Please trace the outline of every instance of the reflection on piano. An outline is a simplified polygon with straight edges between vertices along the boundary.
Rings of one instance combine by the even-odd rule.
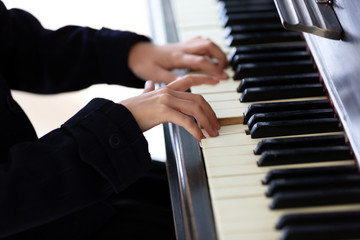
[[[228,72],[231,78],[215,86],[199,86],[191,88],[192,92],[202,95],[211,104],[222,124],[219,137],[203,139],[201,146],[184,129],[172,124],[165,124],[169,177],[178,239],[360,239],[360,176],[357,162],[360,158],[360,94],[360,69],[357,65],[360,61],[360,33],[358,29],[360,2],[356,0],[321,1],[317,0],[274,0],[278,5],[272,0],[195,0],[151,0],[150,4],[153,16],[163,21],[154,20],[154,38],[160,43],[184,40],[200,35],[211,38],[229,55],[230,65]],[[319,17],[311,14],[323,14],[326,19],[338,19],[343,31],[341,35],[330,32],[330,39],[320,28],[298,24],[306,33],[285,30],[280,22],[297,12],[310,19]],[[286,1],[290,6],[324,4],[320,11],[295,8],[284,13],[284,8],[277,6]]]

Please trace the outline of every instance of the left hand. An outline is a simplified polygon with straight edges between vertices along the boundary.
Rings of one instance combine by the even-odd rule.
[[[170,71],[170,70],[188,68],[194,70],[201,70],[220,79],[227,79],[228,77],[224,70],[224,69],[228,64],[226,56],[216,44],[210,40],[198,37],[183,43],[170,44],[161,46],[155,45],[149,42],[140,42],[135,44],[130,50],[128,60],[129,68],[139,77],[146,80],[151,80],[158,83],[170,83],[180,76]]]
[[[151,81],[146,81],[144,93],[138,96],[121,101],[120,104],[124,105],[132,114],[137,122],[142,131],[146,131],[151,128],[162,123],[171,122],[183,127],[188,131],[199,141],[205,137],[199,126],[195,122],[194,120],[187,115],[192,115],[207,132],[211,136],[217,136],[220,126],[216,117],[216,115],[210,106],[201,95],[193,94],[185,91],[192,86],[203,84],[215,85],[220,81],[216,78],[201,74],[197,75],[193,74],[194,75],[187,75],[163,87],[154,90],[154,83]]]

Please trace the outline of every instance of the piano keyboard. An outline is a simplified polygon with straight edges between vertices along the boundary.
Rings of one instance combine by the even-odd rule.
[[[222,81],[216,86],[198,86],[190,88],[193,93],[201,94],[212,106],[222,125],[218,137],[204,139],[201,144],[207,175],[218,239],[351,239],[360,237],[359,217],[360,211],[360,178],[344,134],[324,91],[305,44],[299,33],[282,30],[276,10],[271,0],[214,1],[210,0],[172,0],[181,42],[198,35],[210,38],[222,48],[229,56],[231,65],[227,71],[231,78]]]

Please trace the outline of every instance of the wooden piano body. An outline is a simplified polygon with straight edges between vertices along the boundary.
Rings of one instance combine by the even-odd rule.
[[[340,41],[321,37],[307,33],[303,33],[307,44],[324,84],[328,96],[342,125],[357,165],[360,158],[360,36],[359,28],[360,20],[360,0],[337,0],[332,2],[332,7],[343,30]],[[227,239],[218,230],[213,210],[211,195],[209,188],[207,172],[204,162],[203,153],[197,141],[189,133],[179,126],[170,123],[164,124],[167,155],[167,162],[177,235],[178,239]],[[198,0],[194,1],[182,0],[149,0],[154,39],[158,44],[177,42],[191,36],[201,35],[211,38],[226,51],[230,50],[224,45],[223,34],[218,34],[221,29],[215,7],[218,3],[214,0]],[[192,25],[186,25],[190,22],[183,19],[183,14],[190,15]],[[258,239],[270,239],[272,238],[262,238],[260,234]],[[235,234],[233,239],[238,239]],[[208,11],[213,11],[210,15]]]

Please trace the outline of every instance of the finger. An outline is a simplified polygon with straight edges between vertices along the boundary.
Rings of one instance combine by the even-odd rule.
[[[193,119],[178,111],[172,110],[168,112],[168,120],[167,118],[166,122],[171,122],[184,128],[200,142],[201,142],[201,140],[205,138],[205,137],[199,126],[197,125]]]
[[[156,92],[160,95],[159,100],[162,105],[167,106],[173,109],[195,117],[200,124],[208,132],[210,136],[217,136],[218,132],[219,126],[217,122],[216,116],[212,109],[200,95],[196,95],[189,93],[177,92],[165,87]]]
[[[216,117],[212,118],[209,117],[209,109],[206,109],[206,106],[202,105],[195,101],[190,101],[185,99],[181,99],[176,97],[174,99],[167,104],[173,109],[177,110],[194,117],[199,123],[208,133],[209,135],[213,137],[218,136],[218,132],[216,127],[214,127],[213,122]]]
[[[155,89],[155,85],[153,81],[149,80],[145,82],[144,89],[143,93],[145,93],[153,91]]]
[[[228,77],[229,76],[225,73],[223,68],[220,68],[218,64],[217,64],[208,57],[206,56],[202,56],[189,54],[185,54],[178,58],[178,63],[179,67],[185,68],[189,68],[193,70],[200,70],[210,74],[220,79],[227,79]]]
[[[153,69],[150,78],[151,76],[151,80],[158,83],[170,83],[180,77],[179,75],[169,70],[163,68],[157,65],[155,65],[151,68]]]
[[[227,58],[225,53],[223,52],[219,46],[209,39],[204,39],[200,37],[192,39],[192,42],[197,42],[197,44],[194,44],[196,43],[190,45],[189,49],[185,50],[185,52],[193,54],[203,54],[209,56],[218,60],[219,67],[222,69],[226,67],[228,64]]]
[[[201,95],[193,94],[186,92],[173,91],[172,93],[171,91],[172,96],[176,97],[176,98],[188,101],[190,101],[199,105],[203,111],[207,118],[210,122],[213,128],[217,130],[220,129],[220,125],[217,118],[215,113],[209,104]]]
[[[203,74],[189,74],[191,75],[186,75],[180,78],[166,86],[170,89],[180,91],[185,91],[189,89],[190,87],[199,85],[204,84],[214,85],[219,83],[219,79],[215,77]]]

